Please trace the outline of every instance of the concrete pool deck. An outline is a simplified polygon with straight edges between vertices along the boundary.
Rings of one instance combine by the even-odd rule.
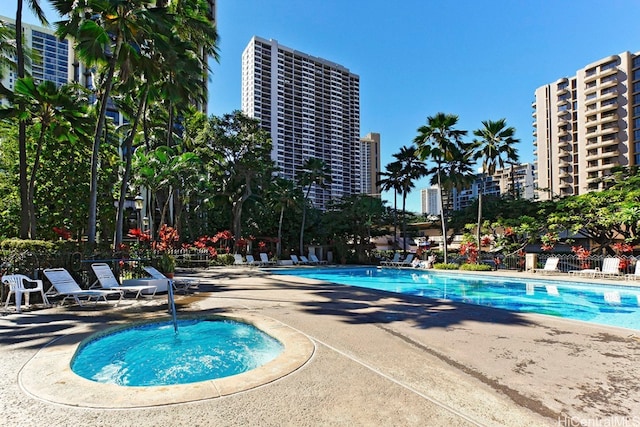
[[[156,393],[173,396],[159,405],[125,409],[126,390],[117,399],[105,392],[103,408],[88,407],[82,403],[88,392],[82,386],[60,389],[55,397],[67,399],[63,402],[37,394],[33,387],[50,392],[65,378],[52,380],[29,363],[43,355],[43,346],[76,345],[86,335],[114,325],[161,316],[168,319],[165,296],[136,302],[129,300],[115,308],[91,307],[61,307],[31,310],[0,317],[0,397],[3,425],[18,426],[129,426],[187,425],[192,426],[279,426],[354,425],[358,426],[491,425],[497,426],[548,425],[640,425],[640,331],[594,325],[539,315],[517,313],[447,301],[421,299],[405,296],[328,284],[246,268],[212,268],[196,273],[201,279],[200,291],[177,298],[178,312],[185,315],[204,314],[260,318],[284,325],[305,337],[313,346],[312,356],[289,374],[277,379],[271,378],[249,390],[218,397],[205,396],[186,403],[164,404],[168,401],[186,402],[181,393],[193,393],[196,387],[182,391],[170,388]],[[519,278],[569,279],[563,275],[531,275],[524,273],[510,273]],[[68,355],[54,361],[63,365]]]

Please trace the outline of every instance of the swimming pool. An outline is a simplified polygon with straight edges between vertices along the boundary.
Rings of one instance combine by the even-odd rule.
[[[456,274],[423,270],[380,268],[372,267],[334,268],[274,269],[273,274],[291,275],[321,280],[340,284],[412,295],[421,297],[445,299],[483,306],[487,306],[514,311],[544,314],[599,324],[640,330],[640,288],[546,280],[542,279],[522,279],[470,274]]]

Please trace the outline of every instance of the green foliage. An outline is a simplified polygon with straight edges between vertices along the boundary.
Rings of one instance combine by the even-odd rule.
[[[221,254],[217,256],[217,264],[226,266],[233,265],[235,261],[234,255],[229,253],[225,254]]]
[[[11,273],[16,273],[32,275],[35,269],[40,268],[46,265],[49,259],[53,258],[56,252],[56,245],[54,242],[38,240],[26,240],[13,238],[0,241],[0,274]]]
[[[469,271],[491,271],[492,269],[493,268],[489,265],[485,264],[472,264],[467,263],[460,265],[460,270]]]
[[[435,263],[433,266],[434,269],[443,270],[457,270],[461,267],[458,264],[454,263]]]
[[[169,274],[175,272],[176,262],[175,257],[171,255],[164,251],[161,256],[158,260],[158,266],[162,273]]]

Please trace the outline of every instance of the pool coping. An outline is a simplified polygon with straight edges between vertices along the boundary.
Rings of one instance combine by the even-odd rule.
[[[315,352],[315,344],[304,334],[274,319],[245,312],[235,312],[213,317],[242,321],[251,324],[280,341],[284,348],[283,352],[275,359],[255,369],[244,373],[223,378],[180,385],[133,387],[99,383],[84,378],[74,373],[70,367],[70,363],[78,347],[88,338],[119,325],[105,324],[97,333],[94,329],[89,331],[91,325],[79,325],[70,333],[48,344],[37,352],[22,368],[18,374],[18,382],[23,391],[37,399],[65,406],[108,409],[140,408],[184,403],[217,398],[249,390],[277,380],[297,370],[306,364]]]

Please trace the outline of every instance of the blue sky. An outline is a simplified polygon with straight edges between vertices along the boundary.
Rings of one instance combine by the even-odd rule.
[[[382,142],[382,167],[391,161],[401,146],[411,144],[418,128],[426,122],[426,118],[439,112],[459,115],[459,128],[471,132],[481,126],[481,121],[505,118],[521,141],[517,147],[522,161],[533,161],[531,104],[537,87],[574,74],[576,70],[603,57],[626,51],[640,52],[640,2],[636,0],[460,0],[456,1],[406,0],[392,3],[380,0],[326,0],[321,2],[306,0],[218,0],[218,28],[220,36],[220,63],[212,64],[213,72],[209,86],[209,114],[221,115],[240,108],[241,72],[241,54],[253,35],[273,39],[288,47],[341,64],[360,77],[361,95],[361,135],[371,132],[380,132]],[[407,209],[420,211],[420,190],[429,184],[423,179],[407,197]],[[15,17],[16,0],[1,0],[0,15]],[[46,0],[40,0],[52,22],[57,19]],[[24,22],[37,23],[31,15],[25,13]]]

